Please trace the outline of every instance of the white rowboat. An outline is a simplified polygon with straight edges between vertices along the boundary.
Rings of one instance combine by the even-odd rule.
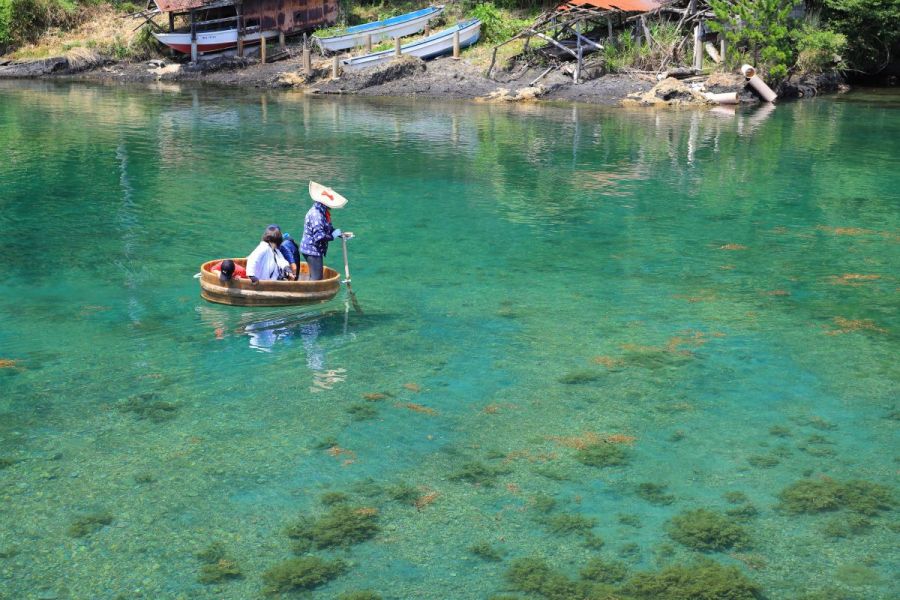
[[[359,25],[347,28],[345,32],[339,35],[324,38],[312,36],[323,52],[335,52],[352,48],[365,46],[370,37],[373,45],[384,39],[402,37],[420,32],[424,30],[429,20],[435,18],[443,12],[445,6],[436,6],[379,21]]]
[[[420,40],[401,46],[401,55],[428,59],[453,52],[453,35],[459,31],[459,42],[460,48],[465,48],[477,42],[480,36],[481,21],[477,19],[471,19]],[[342,60],[343,67],[348,70],[357,70],[389,62],[394,58],[395,50],[392,49]]]

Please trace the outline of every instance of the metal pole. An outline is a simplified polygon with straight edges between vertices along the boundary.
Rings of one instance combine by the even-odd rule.
[[[343,254],[345,271],[345,278],[344,283],[350,283],[351,281],[347,249],[347,238],[342,235],[341,237],[342,241]]]
[[[192,10],[190,14],[190,22],[191,44],[191,62],[196,63],[198,59],[198,52],[196,35],[195,12]]]

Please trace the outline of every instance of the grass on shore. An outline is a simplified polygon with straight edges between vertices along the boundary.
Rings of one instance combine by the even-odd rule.
[[[144,26],[135,30],[139,22],[128,17],[128,13],[120,11],[107,3],[86,8],[80,24],[71,29],[49,28],[36,41],[23,45],[4,57],[16,60],[39,59],[56,56],[71,55],[78,56],[90,53],[120,60],[141,60],[158,54],[157,43]]]

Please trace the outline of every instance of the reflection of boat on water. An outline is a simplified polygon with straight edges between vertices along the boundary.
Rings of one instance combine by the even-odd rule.
[[[438,16],[444,11],[444,6],[435,6],[379,21],[349,27],[339,35],[328,37],[313,37],[323,51],[333,52],[364,45],[368,42],[374,44],[388,38],[402,37],[417,33],[425,29],[428,21]]]
[[[227,282],[221,282],[218,275],[209,269],[223,258],[205,262],[201,267],[200,287],[202,297],[211,302],[239,306],[289,306],[321,303],[333,299],[340,289],[341,278],[338,272],[326,266],[323,273],[323,279],[316,281],[303,280],[293,281],[260,280],[256,285],[246,278],[234,278]],[[234,263],[246,266],[246,258],[233,258]]]
[[[417,57],[425,60],[453,52],[454,34],[459,33],[459,48],[465,48],[477,42],[480,36],[481,21],[477,19],[471,19],[422,39],[401,46],[400,53],[404,55]],[[389,62],[394,59],[395,50],[391,49],[343,60],[342,63],[346,69],[357,70]]]

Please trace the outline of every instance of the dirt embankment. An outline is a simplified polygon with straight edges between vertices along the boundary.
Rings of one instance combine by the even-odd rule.
[[[42,77],[124,82],[193,81],[230,87],[289,88],[320,94],[350,94],[366,96],[412,96],[497,102],[543,100],[580,102],[611,105],[679,105],[708,103],[704,93],[736,92],[741,103],[758,102],[756,96],[748,90],[744,77],[722,74],[678,80],[646,73],[624,74],[606,74],[598,70],[585,73],[586,80],[576,85],[564,68],[545,72],[536,68],[511,73],[499,72],[493,79],[486,77],[483,68],[466,59],[440,58],[426,63],[409,57],[363,71],[344,72],[336,79],[332,79],[331,60],[322,58],[313,61],[313,72],[309,77],[303,73],[299,50],[289,48],[283,60],[262,65],[255,54],[245,57],[224,56],[202,61],[196,65],[158,60],[143,62],[113,62],[96,55],[87,56],[80,54],[37,61],[0,65],[0,77]],[[831,79],[790,83],[783,87],[783,97],[812,96],[820,89],[837,86],[838,80]]]

